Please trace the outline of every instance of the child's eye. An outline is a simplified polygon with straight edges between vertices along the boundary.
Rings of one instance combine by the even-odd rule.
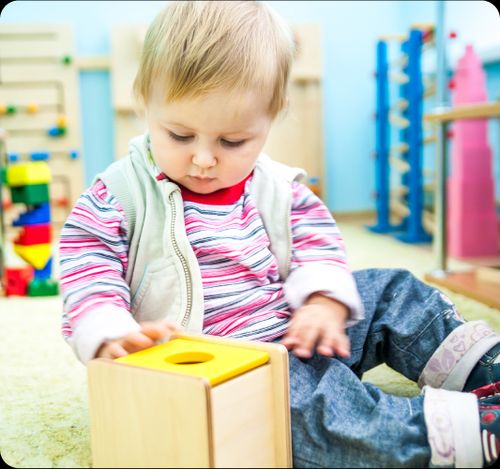
[[[168,131],[169,136],[174,140],[181,142],[186,142],[193,138],[191,137],[193,136],[182,136],[174,133],[170,131]]]
[[[233,147],[238,147],[244,144],[245,142],[245,140],[235,141],[230,141],[225,139],[221,139],[221,144],[228,147],[235,148]]]

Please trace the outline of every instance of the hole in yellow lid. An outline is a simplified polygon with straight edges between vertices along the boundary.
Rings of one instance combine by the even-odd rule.
[[[168,363],[179,365],[189,365],[205,363],[214,358],[212,354],[204,352],[192,351],[187,351],[167,356],[164,360]]]

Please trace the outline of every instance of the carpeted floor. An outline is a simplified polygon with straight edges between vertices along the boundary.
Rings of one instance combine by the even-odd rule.
[[[91,463],[89,427],[87,404],[86,370],[75,358],[60,336],[60,314],[62,303],[60,297],[52,298],[0,298],[0,384],[0,451],[5,463],[15,467],[89,467]],[[346,222],[341,224],[353,268],[372,267],[407,267],[419,276],[433,267],[433,255],[429,249],[401,244],[388,237],[369,234],[359,224]],[[416,385],[383,365],[365,374],[364,380],[377,384],[388,392],[408,396],[418,393]],[[500,333],[500,312],[457,294],[445,292],[454,300],[462,314],[468,319],[485,319]],[[452,267],[460,264],[452,263]]]

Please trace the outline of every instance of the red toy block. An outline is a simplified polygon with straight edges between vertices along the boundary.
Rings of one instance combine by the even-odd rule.
[[[22,267],[14,267],[6,268],[4,272],[4,279],[6,297],[7,296],[15,295],[20,296],[27,296],[28,292],[28,287],[30,282],[33,277],[33,268],[30,266],[26,266]]]
[[[25,225],[20,233],[18,237],[14,242],[14,244],[24,245],[47,244],[51,242],[52,238],[52,230],[50,224],[37,224],[33,225]]]

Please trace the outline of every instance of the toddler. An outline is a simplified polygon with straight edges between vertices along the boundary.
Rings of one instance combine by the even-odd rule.
[[[106,169],[80,197],[62,229],[60,245],[61,283],[64,299],[62,334],[83,364],[96,357],[116,358],[151,346],[177,330],[251,340],[280,342],[289,349],[293,460],[298,467],[477,467],[494,464],[499,448],[500,337],[482,321],[465,322],[445,295],[421,282],[404,270],[372,269],[351,273],[346,260],[344,242],[335,221],[322,201],[300,182],[303,171],[275,162],[261,152],[272,123],[287,106],[287,84],[295,45],[287,26],[265,4],[251,1],[221,2],[171,2],[154,20],[147,33],[134,89],[147,123],[147,133],[131,140],[129,154]],[[384,362],[424,388],[421,395],[411,398],[389,395],[361,379],[364,372]]]

